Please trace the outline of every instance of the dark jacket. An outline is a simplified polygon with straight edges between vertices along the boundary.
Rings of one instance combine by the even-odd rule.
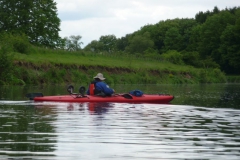
[[[102,92],[103,93],[107,96],[111,96],[114,92],[114,90],[109,87],[105,82],[94,80],[89,86],[89,87],[87,91],[88,96],[90,93],[90,86],[93,82],[95,86],[95,89],[94,94],[96,95]]]

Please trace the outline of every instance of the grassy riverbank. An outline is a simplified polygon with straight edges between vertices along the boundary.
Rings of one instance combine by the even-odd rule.
[[[84,85],[88,84],[98,72],[102,72],[107,79],[106,82],[110,84],[181,84],[212,83],[222,83],[226,82],[226,76],[218,69],[201,69],[190,66],[173,64],[164,60],[142,57],[137,57],[132,55],[112,54],[97,54],[82,52],[68,52],[61,50],[52,50],[40,48],[35,48],[28,54],[14,53],[14,79],[12,83],[21,85],[28,84],[60,84],[79,83]]]

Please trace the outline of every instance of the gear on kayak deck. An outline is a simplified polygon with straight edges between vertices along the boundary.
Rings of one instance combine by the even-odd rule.
[[[70,93],[68,94],[73,94],[74,89],[73,85],[69,85],[67,88],[67,91]]]

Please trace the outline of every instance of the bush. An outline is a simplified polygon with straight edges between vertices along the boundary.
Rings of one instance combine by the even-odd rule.
[[[8,46],[4,45],[1,45],[0,48],[0,79],[1,83],[5,83],[3,82],[9,83],[7,82],[11,81],[12,72],[13,66],[12,68],[13,60],[13,56],[9,54],[9,50]]]
[[[200,56],[198,52],[182,52],[183,58],[184,63],[188,65],[190,65],[196,67],[200,67],[200,63],[199,62]]]
[[[171,50],[169,51],[165,53],[164,53],[161,55],[163,59],[172,63],[177,64],[184,64],[182,58],[183,58],[182,54],[178,52],[175,50]]]
[[[214,61],[213,60],[210,56],[205,59],[200,61],[200,62],[202,66],[200,67],[205,68],[220,68],[220,65],[218,64]]]
[[[2,34],[1,32],[0,39],[0,44],[4,44],[8,46],[11,51],[22,53],[26,54],[29,53],[30,44],[28,38],[25,34],[8,34],[10,33],[3,32]]]

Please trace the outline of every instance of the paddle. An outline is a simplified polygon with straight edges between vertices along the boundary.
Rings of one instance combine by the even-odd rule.
[[[133,96],[140,97],[143,95],[143,92],[139,90],[132,90],[134,91],[130,91],[129,93],[122,94],[121,96],[127,99],[133,99]]]
[[[131,95],[128,93],[124,93],[122,94],[114,94],[111,96],[121,96],[127,99],[133,99],[132,95]]]
[[[125,94],[124,94],[121,96],[127,99],[133,99],[132,95],[131,95],[127,93]]]
[[[26,97],[30,99],[30,100],[34,100],[35,97],[43,97],[43,94],[41,93],[30,93],[26,94]]]

